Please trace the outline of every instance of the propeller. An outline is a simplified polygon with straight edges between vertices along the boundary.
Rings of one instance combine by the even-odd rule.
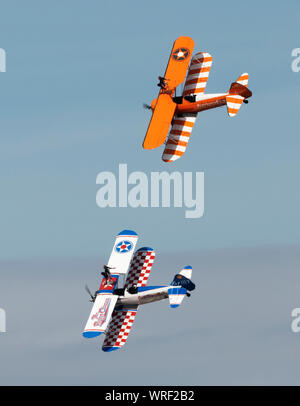
[[[143,107],[146,109],[151,110],[151,106],[145,103],[143,103]]]
[[[85,284],[85,289],[90,296],[91,298],[90,302],[94,302],[95,300],[94,294],[93,296],[88,286],[86,285]]]

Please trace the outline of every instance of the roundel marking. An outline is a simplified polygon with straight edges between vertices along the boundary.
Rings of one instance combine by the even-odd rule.
[[[177,61],[183,61],[189,56],[190,52],[187,48],[179,48],[175,50],[172,55],[173,59]]]
[[[130,241],[124,240],[123,240],[116,245],[115,250],[119,253],[126,253],[130,251],[133,247],[132,243]]]

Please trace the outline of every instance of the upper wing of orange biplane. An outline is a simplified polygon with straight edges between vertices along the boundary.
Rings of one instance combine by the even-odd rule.
[[[164,77],[165,78],[168,89],[173,93],[176,87],[180,84],[184,82],[192,54],[194,46],[194,42],[190,37],[180,36],[174,43]]]
[[[144,149],[153,149],[163,144],[167,136],[171,122],[173,118],[176,106],[172,99],[172,96],[177,86],[184,82],[186,74],[194,47],[194,42],[191,38],[182,36],[177,39],[174,43],[164,77],[165,87],[160,90],[152,116],[147,131],[143,144]]]

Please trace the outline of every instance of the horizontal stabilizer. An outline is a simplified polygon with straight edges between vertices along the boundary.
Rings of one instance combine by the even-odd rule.
[[[245,98],[239,95],[227,95],[226,98],[227,110],[230,117],[234,117],[238,112],[243,102],[244,99]]]
[[[186,289],[185,289],[180,286],[170,286],[168,290],[169,300],[170,306],[171,308],[175,308],[179,306],[182,302],[187,292]]]

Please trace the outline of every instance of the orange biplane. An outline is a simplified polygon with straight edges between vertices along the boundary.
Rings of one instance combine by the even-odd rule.
[[[191,38],[182,36],[177,39],[174,43],[164,77],[159,77],[159,81],[158,85],[160,89],[158,97],[152,101],[151,106],[144,104],[145,107],[151,109],[153,113],[143,144],[143,149],[153,149],[159,147],[166,141],[166,145],[162,157],[163,161],[168,162],[175,161],[183,155],[186,149],[198,112],[209,109],[226,105],[230,117],[235,116],[241,107],[242,102],[248,103],[248,98],[252,96],[252,92],[248,88],[248,74],[244,73],[232,84],[228,92],[220,94],[204,94],[205,89],[212,62],[212,56],[204,51],[196,54],[192,57],[194,42]],[[180,84],[185,81],[182,96],[176,96],[176,87]],[[187,69],[188,73],[186,78]],[[169,133],[170,124],[171,128]]]

